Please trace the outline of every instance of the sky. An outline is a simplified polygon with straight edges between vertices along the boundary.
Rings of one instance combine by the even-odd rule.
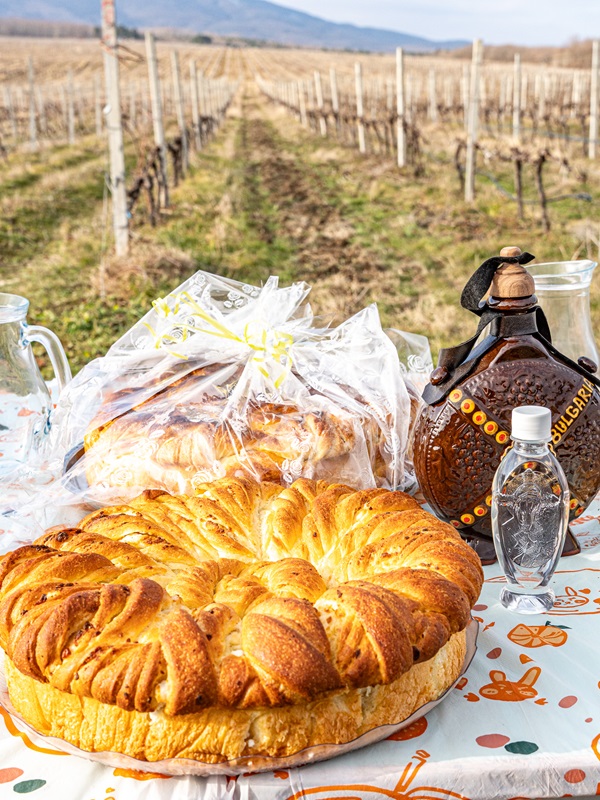
[[[576,38],[600,38],[600,0],[421,0],[310,0],[272,0],[278,4],[309,13],[336,22],[347,22],[362,26],[385,28],[437,40],[482,38],[485,44],[562,45]]]

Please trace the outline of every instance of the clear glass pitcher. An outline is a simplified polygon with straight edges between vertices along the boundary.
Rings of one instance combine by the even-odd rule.
[[[16,295],[0,293],[0,480],[24,465],[36,459],[43,441],[49,431],[52,403],[48,389],[38,369],[30,344],[36,342],[42,344],[48,352],[58,384],[59,391],[71,380],[71,373],[67,358],[58,337],[48,329],[38,326],[28,326],[26,320],[29,303],[27,299]]]
[[[598,263],[589,260],[555,262],[527,265],[528,270],[534,278],[536,296],[548,320],[554,346],[560,351],[575,361],[583,355],[598,364],[600,360],[591,323],[590,308],[590,289],[593,273]]]

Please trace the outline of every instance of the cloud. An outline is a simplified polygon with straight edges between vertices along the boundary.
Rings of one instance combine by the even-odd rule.
[[[334,0],[275,0],[282,5],[295,8],[337,22],[350,22],[358,25],[390,29],[438,40],[453,38],[481,38],[489,44],[509,43],[522,44],[563,44],[573,37],[589,37],[592,20],[600,21],[600,0],[569,0],[567,8],[563,0],[515,0],[433,0],[402,2],[395,0]]]

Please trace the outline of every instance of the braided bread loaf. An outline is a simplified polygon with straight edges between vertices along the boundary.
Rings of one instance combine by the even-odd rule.
[[[90,424],[84,439],[85,455],[84,468],[89,485],[129,487],[158,487],[173,493],[193,494],[197,485],[209,479],[247,474],[263,481],[280,481],[285,464],[293,464],[296,474],[312,473],[319,464],[325,474],[339,474],[343,459],[351,458],[351,453],[363,443],[356,434],[355,425],[360,425],[372,455],[361,454],[362,459],[371,457],[376,473],[386,473],[380,450],[381,432],[373,419],[366,415],[364,421],[347,413],[324,411],[316,401],[311,409],[301,409],[293,403],[248,402],[243,415],[232,424],[227,415],[228,396],[226,387],[218,386],[222,379],[230,388],[240,377],[242,369],[215,365],[190,372],[149,397],[142,388],[119,390],[107,398]],[[225,377],[218,378],[219,370],[227,372]]]
[[[380,489],[355,491],[346,486],[300,479],[286,489],[276,484],[226,478],[201,486],[194,498],[147,491],[128,505],[102,509],[84,518],[76,529],[52,529],[34,543],[11,552],[0,561],[0,643],[6,652],[9,690],[13,704],[39,731],[62,737],[88,750],[114,750],[150,760],[181,755],[213,762],[248,754],[288,755],[316,742],[345,742],[379,724],[400,721],[422,703],[439,695],[458,676],[464,656],[464,630],[481,587],[482,571],[478,558],[451,527],[422,510],[408,494]]]

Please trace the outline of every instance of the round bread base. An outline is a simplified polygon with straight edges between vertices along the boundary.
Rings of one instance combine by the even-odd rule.
[[[440,702],[468,667],[475,653],[478,625],[473,619],[466,630],[457,634],[429,661],[417,665],[390,685],[336,693],[308,704],[259,710],[213,709],[180,717],[126,711],[90,698],[80,698],[41,683],[21,673],[5,658],[6,677],[10,686],[10,699],[4,674],[0,675],[0,703],[28,729],[31,735],[48,746],[113,767],[172,775],[227,775],[289,768],[330,758],[377,742],[399,731],[427,713]]]

